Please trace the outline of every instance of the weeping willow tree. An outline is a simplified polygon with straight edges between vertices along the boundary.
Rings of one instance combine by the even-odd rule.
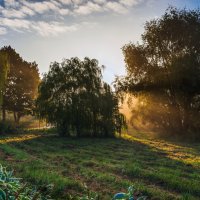
[[[50,124],[55,124],[58,129],[60,135],[90,136],[94,137],[104,136],[106,137],[113,136],[116,132],[120,134],[122,129],[126,125],[124,116],[119,112],[118,99],[117,97],[109,85],[104,82],[103,83],[101,69],[96,59],[84,58],[83,62],[78,58],[72,58],[70,59],[66,59],[61,63],[54,62],[50,67],[50,71],[46,74],[44,76],[39,86],[39,94],[36,103],[38,115],[42,118],[46,119]]]
[[[5,84],[7,77],[10,66],[9,65],[8,55],[4,52],[0,51],[0,106],[2,106],[3,100],[3,91],[5,87]]]

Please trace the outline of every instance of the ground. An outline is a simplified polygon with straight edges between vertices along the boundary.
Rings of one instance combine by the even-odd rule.
[[[6,136],[0,136],[0,163],[10,169],[14,169],[16,177],[21,177],[28,182],[32,184],[46,184],[50,183],[54,184],[53,195],[54,199],[67,199],[68,194],[76,195],[80,196],[85,193],[85,185],[92,191],[98,192],[101,196],[102,200],[109,200],[116,193],[120,191],[126,191],[127,187],[132,185],[139,191],[146,195],[151,199],[161,199],[165,200],[180,199],[191,200],[196,199],[200,199],[200,145],[196,143],[175,142],[152,138],[145,135],[129,131],[130,135],[123,135],[121,139],[114,138],[106,139],[83,138],[79,139],[73,138],[61,138],[53,134],[46,134],[35,131],[20,135]]]

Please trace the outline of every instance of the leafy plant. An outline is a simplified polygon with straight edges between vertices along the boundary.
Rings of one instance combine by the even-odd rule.
[[[121,192],[114,195],[115,196],[111,199],[114,200],[145,200],[148,198],[145,196],[140,196],[140,194],[132,187],[134,186],[130,186],[128,189],[128,192],[126,193]],[[87,191],[87,195],[86,195],[82,197],[71,197],[70,200],[100,200],[100,196],[96,193],[92,192],[90,192],[87,188],[86,186]]]
[[[49,193],[50,195],[50,190],[52,189],[52,185],[43,186],[31,188],[28,187],[27,184],[22,184],[20,178],[17,178],[13,177],[13,171],[7,171],[5,167],[2,167],[2,165],[0,165],[0,200],[46,200],[50,199]]]
[[[135,188],[134,190],[133,186],[131,186],[128,188],[128,192],[126,193],[121,192],[114,195],[114,196],[112,200],[145,200],[148,198],[145,196],[137,196],[140,194],[137,194]]]

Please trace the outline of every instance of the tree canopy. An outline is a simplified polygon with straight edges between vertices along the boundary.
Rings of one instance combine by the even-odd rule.
[[[119,113],[118,100],[116,96],[112,91],[110,86],[102,81],[102,77],[101,68],[96,59],[90,59],[86,57],[83,61],[77,58],[66,59],[61,63],[55,62],[51,64],[49,72],[44,75],[39,87],[39,94],[36,103],[39,117],[47,119],[51,123],[56,125],[61,135],[92,136],[112,136],[116,131],[121,132],[121,130],[125,124],[124,116]]]
[[[34,62],[28,62],[22,59],[22,58],[14,49],[9,46],[7,47],[3,47],[0,51],[9,56],[10,68],[7,78],[7,80],[3,94],[3,105],[4,119],[5,117],[5,110],[10,111],[14,113],[15,122],[19,122],[21,116],[31,113],[34,106],[34,100],[35,100],[37,96],[37,92],[40,79],[37,64]]]
[[[153,123],[157,127],[163,127],[167,130],[171,129],[178,133],[183,133],[183,131],[191,130],[193,131],[200,128],[199,120],[200,96],[200,10],[179,10],[173,7],[169,7],[161,18],[152,20],[146,23],[144,32],[142,36],[142,43],[131,43],[127,44],[122,48],[126,64],[127,76],[116,79],[116,87],[119,91],[128,92],[134,95],[140,99],[139,105],[134,112],[134,118],[141,117],[144,121]]]

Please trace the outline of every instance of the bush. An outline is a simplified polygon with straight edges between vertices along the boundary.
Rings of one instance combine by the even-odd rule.
[[[17,133],[21,130],[20,127],[17,126],[13,123],[8,121],[4,122],[1,121],[0,124],[0,134],[8,134]]]
[[[30,188],[26,185],[28,184],[22,184],[21,180],[22,179],[13,177],[13,172],[11,171],[7,171],[6,168],[5,168],[0,165],[0,200],[44,200],[50,199],[50,198],[49,194],[52,187],[51,185],[37,187],[33,188]]]

